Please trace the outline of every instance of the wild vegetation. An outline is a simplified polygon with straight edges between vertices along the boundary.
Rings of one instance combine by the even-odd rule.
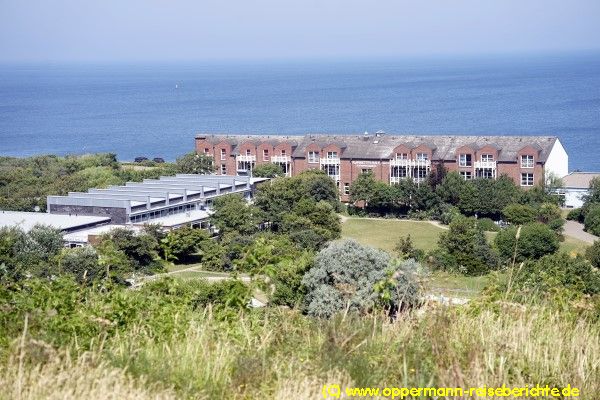
[[[473,190],[448,173],[435,184],[385,188],[377,182],[378,196],[358,191],[367,208],[359,213],[383,212],[380,193],[394,193],[385,212],[445,214],[448,227],[441,228],[429,222],[361,219],[352,232],[361,243],[360,224],[403,223],[411,234],[396,238],[388,224],[383,231],[385,252],[341,237],[344,232],[338,213],[343,210],[334,182],[321,172],[310,171],[293,178],[278,177],[259,187],[252,204],[235,195],[222,196],[214,204],[215,238],[202,231],[187,228],[167,233],[150,224],[138,235],[122,228],[106,234],[92,247],[65,250],[58,231],[40,226],[26,233],[14,227],[0,230],[0,384],[3,388],[0,398],[113,398],[126,399],[151,398],[320,398],[323,383],[335,383],[345,386],[532,386],[536,384],[578,387],[587,398],[600,391],[600,278],[598,267],[598,242],[579,256],[560,252],[561,228],[557,208],[543,190],[526,194],[508,184],[472,183],[479,190],[506,190],[493,203],[467,206],[459,200],[462,192]],[[476,280],[484,274],[488,283],[481,295],[462,306],[441,305],[426,296],[432,292],[430,271]],[[164,270],[171,262],[200,264],[227,279],[209,283],[201,279],[145,278]],[[512,226],[501,230],[492,220],[473,216],[510,219]],[[201,164],[205,161],[188,156],[185,163]],[[259,297],[267,307],[251,307]],[[367,176],[359,178],[367,188],[372,184]],[[432,234],[421,236],[426,226]]]

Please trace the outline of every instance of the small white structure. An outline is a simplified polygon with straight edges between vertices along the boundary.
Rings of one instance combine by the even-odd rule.
[[[584,172],[573,172],[567,175],[562,178],[563,184],[563,188],[557,190],[558,194],[564,196],[565,200],[565,208],[577,208],[582,207],[584,202],[583,197],[588,194],[591,180],[595,178],[600,177],[600,173]]]

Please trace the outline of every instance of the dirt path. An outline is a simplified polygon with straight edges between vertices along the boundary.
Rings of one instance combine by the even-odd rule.
[[[583,225],[575,221],[566,221],[564,228],[564,234],[568,236],[572,237],[591,244],[595,241],[599,239],[598,237],[584,231],[583,229]]]

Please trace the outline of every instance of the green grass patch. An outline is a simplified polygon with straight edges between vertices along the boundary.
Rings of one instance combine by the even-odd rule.
[[[579,254],[584,255],[586,250],[590,245],[590,244],[581,240],[565,235],[565,240],[560,243],[560,250],[566,252],[570,254]]]
[[[398,220],[357,218],[350,218],[342,224],[342,236],[346,238],[350,238],[354,239],[360,243],[391,252],[400,237],[404,237],[410,234],[412,240],[415,247],[427,251],[434,249],[436,247],[439,236],[445,230],[425,221]]]

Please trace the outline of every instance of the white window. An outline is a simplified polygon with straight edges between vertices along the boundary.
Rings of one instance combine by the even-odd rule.
[[[264,149],[263,152],[263,161],[268,161],[269,159],[269,153],[268,149]]]
[[[361,171],[362,174],[370,174],[372,173],[372,169],[368,168],[362,168]]]
[[[221,164],[221,175],[226,175],[227,171],[226,164]]]
[[[392,169],[391,173],[393,178],[406,178],[408,175],[407,171],[407,167],[405,167],[393,166]]]
[[[286,151],[287,150],[283,149],[281,151],[281,156],[286,156]]]
[[[326,171],[327,175],[331,177],[334,177],[339,176],[339,165],[332,164],[328,164],[323,166],[323,170]]]
[[[221,148],[220,153],[221,160],[226,160],[226,149],[222,149]]]
[[[408,158],[408,154],[406,153],[396,153],[396,159],[398,159],[407,160]]]
[[[209,148],[205,148],[204,151],[205,154],[209,154],[209,150],[210,152]]]
[[[484,162],[493,162],[494,160],[494,158],[492,154],[482,154],[481,157],[481,161]]]
[[[333,159],[338,157],[338,156],[337,152],[331,151],[333,152],[327,152],[327,158],[329,159]]]
[[[428,172],[427,168],[423,167],[416,167],[414,171],[414,177],[418,179],[419,180],[423,180],[428,177]]]
[[[459,166],[462,167],[468,167],[472,166],[472,155],[470,154],[460,154],[459,157]]]
[[[344,193],[345,195],[349,195],[350,193],[350,183],[344,183]]]
[[[534,156],[532,155],[522,155],[521,158],[521,168],[534,168]]]
[[[460,171],[460,176],[465,180],[471,180],[472,178],[472,172],[470,171]]]
[[[426,153],[417,153],[416,158],[417,160],[422,161],[427,161],[428,159],[428,154]]]
[[[246,149],[246,156],[250,156],[251,154],[251,150],[250,149]]]
[[[532,173],[521,173],[521,186],[533,186],[534,184],[534,174]]]
[[[308,154],[308,163],[318,163],[319,161],[319,152],[315,151],[309,151]]]

